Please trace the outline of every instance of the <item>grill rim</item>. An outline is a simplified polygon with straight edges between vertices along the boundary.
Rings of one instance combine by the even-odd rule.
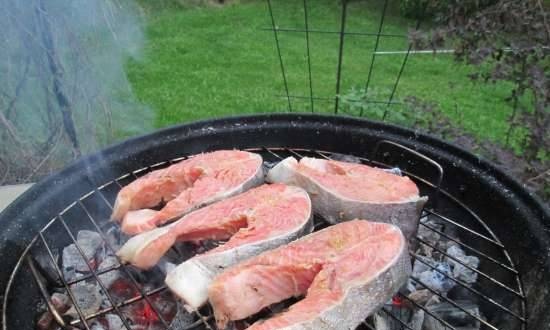
[[[224,129],[240,129],[245,124],[255,124],[259,121],[264,121],[258,126],[267,125],[273,127],[277,124],[288,125],[288,123],[305,120],[317,124],[324,121],[333,121],[340,126],[344,126],[349,129],[353,128],[360,129],[363,124],[374,130],[379,130],[396,137],[402,145],[416,150],[420,143],[436,147],[455,157],[460,158],[478,166],[482,169],[491,173],[498,181],[510,186],[514,193],[519,195],[527,202],[535,206],[545,224],[550,228],[550,210],[539,196],[526,190],[520,182],[513,177],[485,158],[476,155],[461,147],[443,140],[431,134],[418,130],[414,130],[389,123],[367,119],[354,117],[318,114],[300,113],[274,113],[270,114],[235,116],[230,116],[218,119],[205,119],[186,124],[179,124],[160,129],[150,133],[130,138],[111,145],[95,153],[81,157],[62,169],[51,174],[34,185],[22,194],[0,213],[0,219],[11,213],[20,204],[32,203],[33,197],[49,188],[59,176],[68,177],[80,174],[83,168],[98,162],[107,157],[112,157],[112,161],[130,161],[127,156],[121,157],[119,151],[129,147],[142,146],[141,151],[148,149],[155,145],[154,141],[156,137],[165,136],[181,136],[181,130],[187,130],[188,137],[193,137],[190,133],[204,128],[217,126]],[[410,138],[403,142],[403,136]]]
[[[0,220],[6,221],[10,214],[16,215],[18,211],[39,197],[62,177],[64,181],[71,181],[83,175],[83,169],[96,166],[106,159],[107,163],[132,161],[132,155],[161,144],[160,142],[155,141],[157,137],[179,139],[200,137],[204,134],[210,134],[207,127],[214,127],[220,132],[226,130],[237,130],[249,125],[246,129],[256,129],[261,132],[263,126],[270,128],[278,127],[285,128],[292,123],[299,129],[302,125],[310,129],[312,125],[322,128],[333,125],[335,130],[342,129],[351,132],[357,129],[362,129],[366,127],[372,130],[379,130],[408,147],[416,148],[419,144],[424,144],[434,147],[445,147],[443,152],[477,165],[488,171],[491,175],[504,178],[518,189],[512,192],[538,207],[537,211],[543,224],[548,225],[548,211],[537,197],[525,191],[517,181],[488,162],[473,155],[461,148],[452,145],[434,137],[422,134],[393,125],[354,118],[327,116],[323,115],[301,115],[281,114],[279,115],[247,116],[240,116],[215,120],[207,120],[185,125],[180,125],[164,129],[151,134],[130,139],[106,149],[99,153],[84,158],[74,163],[65,169],[43,180],[18,199],[4,211],[0,215]],[[130,153],[119,152],[129,147],[134,149],[138,148]],[[94,177],[87,177],[88,181],[95,187],[100,186],[94,184]],[[17,217],[11,216],[12,222],[17,222]],[[1,236],[0,243],[1,248],[5,237]],[[412,141],[406,137],[414,137]],[[134,165],[134,169],[141,165]],[[505,185],[506,182],[498,181]]]

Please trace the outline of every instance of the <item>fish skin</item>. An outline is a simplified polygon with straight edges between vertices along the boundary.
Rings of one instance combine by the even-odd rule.
[[[122,188],[117,196],[111,217],[114,221],[120,221],[122,230],[126,234],[132,235],[151,230],[165,223],[173,221],[192,211],[218,201],[243,192],[264,182],[264,175],[261,156],[257,154],[235,150],[220,150],[213,152],[200,154],[164,169],[154,171]],[[242,173],[238,174],[240,161],[254,163],[253,171],[236,183],[226,179],[232,179],[231,175],[243,175]],[[162,210],[156,211],[147,208],[158,205],[162,201],[168,202]],[[227,160],[229,164],[227,168],[220,167],[216,159]],[[230,174],[225,178],[217,175],[225,172]]]
[[[354,329],[370,314],[383,305],[407,280],[411,272],[410,260],[406,247],[406,240],[398,228],[389,224],[376,224],[361,220],[355,220],[329,227],[284,246],[261,254],[242,263],[219,275],[210,286],[209,295],[219,329],[224,329],[228,321],[245,318],[271,304],[288,298],[306,293],[303,288],[295,292],[280,293],[286,288],[281,280],[288,280],[283,269],[276,273],[273,280],[261,270],[271,265],[282,267],[293,265],[302,268],[299,277],[307,276],[305,281],[312,280],[304,299],[291,306],[288,310],[265,321],[259,321],[252,325],[248,330],[273,330],[278,329],[291,330],[319,329],[323,330]],[[351,232],[374,225],[375,230],[382,228],[383,232],[366,232],[371,237],[353,236],[362,235]],[[261,282],[255,282],[254,278],[266,277]],[[339,251],[339,255],[329,251]],[[269,295],[275,291],[274,297]]]
[[[289,157],[283,160],[269,171],[266,178],[268,182],[276,182],[289,184],[299,186],[305,189],[310,195],[315,212],[332,224],[353,219],[372,219],[376,221],[393,224],[399,227],[409,242],[416,233],[421,212],[428,199],[427,197],[421,197],[417,194],[414,196],[410,196],[401,201],[381,202],[375,202],[363,201],[343,196],[330,187],[324,186],[316,180],[298,170],[298,166],[299,162],[293,157]],[[304,157],[306,160],[312,158]],[[342,163],[335,161],[330,161],[336,163]],[[359,166],[367,166],[361,165],[353,164]]]

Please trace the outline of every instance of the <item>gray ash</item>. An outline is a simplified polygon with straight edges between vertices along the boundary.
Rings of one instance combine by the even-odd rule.
[[[138,270],[128,266],[122,269],[112,249],[118,249],[125,240],[116,225],[104,229],[109,244],[104,244],[103,239],[98,233],[84,230],[77,233],[77,242],[85,256],[84,259],[74,243],[64,247],[60,260],[64,276],[69,281],[75,281],[71,288],[79,307],[86,316],[95,313],[101,314],[89,321],[91,330],[114,330],[125,329],[123,319],[135,330],[158,330],[166,328],[159,318],[159,315],[172,324],[172,329],[179,329],[203,322],[196,315],[185,312],[170,292],[166,291],[149,296],[148,301],[144,299],[138,300],[121,308],[123,320],[112,310],[106,313],[101,311],[112,307],[106,294],[91,273],[89,268],[93,270],[116,304],[140,297],[142,291],[147,292],[162,285],[166,272],[173,268],[175,262],[181,262],[193,256],[218,246],[224,243],[214,241],[197,244],[187,243],[177,244],[153,270],[147,271]],[[444,297],[448,297],[460,303],[460,307],[472,314],[482,318],[475,297],[465,288],[452,279],[457,279],[471,287],[477,283],[477,273],[473,270],[479,266],[479,259],[466,253],[459,244],[447,239],[436,231],[447,233],[449,229],[437,219],[429,217],[422,217],[417,236],[435,248],[422,244],[416,246],[413,275],[402,292],[411,301],[421,306],[437,317],[462,330],[480,330],[480,322],[459,308],[450,304],[430,290],[434,290]],[[415,330],[442,330],[443,323],[418,307],[404,299],[399,299],[400,303],[388,302],[385,307],[386,311],[377,313],[369,320],[376,330],[395,330],[403,328],[402,321]],[[65,292],[57,292],[52,297],[57,309],[69,320],[79,318],[78,313]],[[38,321],[37,328],[41,330],[58,329],[50,312],[45,312]],[[273,306],[269,314],[278,309]],[[246,324],[236,322],[236,327]],[[456,233],[451,233],[450,236],[456,237]],[[278,304],[283,308],[288,305]]]
[[[122,268],[113,250],[118,248],[124,239],[115,226],[105,229],[107,245],[99,233],[87,230],[83,230],[77,233],[76,242],[63,248],[60,263],[60,267],[75,299],[76,305],[72,302],[66,290],[62,289],[52,294],[51,299],[56,309],[67,322],[80,319],[77,306],[84,315],[99,315],[87,321],[91,330],[115,330],[126,329],[123,320],[134,330],[160,330],[165,328],[161,318],[169,323],[173,320],[179,324],[190,324],[196,321],[194,316],[178,310],[183,309],[168,290],[148,295],[147,299],[142,299],[142,292],[148,293],[162,285],[167,270],[171,264],[166,260],[162,261],[160,267],[147,271],[137,270],[129,266]],[[55,330],[59,329],[50,311],[45,311],[37,321],[37,330]],[[131,299],[136,301],[119,307],[123,318],[119,317],[110,302],[109,297],[118,305]],[[45,258],[35,258],[43,272],[51,267]],[[56,281],[54,287],[62,288]],[[206,247],[197,246],[196,251]]]
[[[417,244],[416,249],[412,275],[403,291],[407,298],[389,302],[385,306],[385,312],[377,312],[370,322],[376,330],[399,330],[404,328],[402,322],[414,330],[440,330],[447,329],[440,319],[460,330],[480,330],[480,323],[473,315],[482,319],[477,302],[477,298],[457,280],[472,288],[477,282],[477,273],[472,270],[479,267],[480,260],[475,256],[468,255],[459,244],[438,233],[444,233],[448,236],[457,237],[455,232],[449,233],[453,229],[447,228],[438,218],[426,216],[422,217],[417,236],[436,249],[424,244]],[[460,308],[452,305],[439,296],[454,300]],[[432,316],[416,305],[421,306],[438,318]],[[437,291],[439,295],[435,295],[433,291]]]

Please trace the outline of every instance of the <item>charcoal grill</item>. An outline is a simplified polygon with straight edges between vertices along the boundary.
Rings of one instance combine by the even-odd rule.
[[[391,125],[352,118],[315,115],[282,114],[230,118],[178,126],[124,142],[81,160],[35,185],[0,215],[3,230],[0,234],[0,248],[3,263],[0,274],[0,289],[3,293],[2,326],[4,330],[34,329],[39,310],[44,304],[56,311],[48,297],[52,286],[40,272],[34,260],[35,255],[40,253],[54,260],[56,250],[75,242],[75,233],[82,228],[98,231],[107,242],[104,231],[116,194],[121,187],[147,172],[170,165],[196,153],[225,148],[237,148],[259,153],[270,163],[288,156],[332,158],[351,154],[362,162],[383,167],[399,167],[417,183],[422,193],[431,197],[422,214],[436,218],[447,226],[453,227],[454,236],[425,224],[425,228],[456,242],[467,252],[480,258],[480,268],[471,270],[478,274],[478,283],[472,287],[451,277],[456,284],[463,287],[478,301],[483,317],[471,313],[463,308],[452,298],[430,289],[433,293],[478,321],[483,329],[550,329],[549,300],[550,296],[549,213],[538,199],[531,195],[510,177],[490,164],[459,148],[432,137]],[[124,271],[139,291],[133,298],[116,302],[108,295],[110,306],[88,315],[77,308],[78,318],[69,321],[57,315],[56,321],[68,328],[72,326],[89,330],[91,320],[105,313],[122,313],[124,308],[140,301],[150,302],[151,298],[167,290],[163,285],[145,288],[136,278],[136,272],[126,266],[117,265],[74,280],[65,279],[57,265],[58,285],[66,288],[75,283],[93,278],[101,284],[98,277],[113,271]],[[185,329],[215,329],[210,311],[207,307],[196,312],[195,322]],[[406,320],[385,306],[381,313],[394,320],[404,329],[410,329]],[[432,315],[445,330],[457,328],[436,315]],[[402,299],[431,315],[429,310],[403,295]],[[366,319],[359,329],[374,329],[373,323]],[[316,229],[327,225],[322,218],[315,217]],[[168,329],[170,321],[158,316],[164,328]],[[415,244],[430,245],[427,241],[417,237]],[[150,304],[154,313],[158,313],[154,304]],[[131,325],[124,321],[129,330]]]

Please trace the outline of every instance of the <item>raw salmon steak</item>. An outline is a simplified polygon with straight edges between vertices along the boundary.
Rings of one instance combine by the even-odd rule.
[[[304,157],[298,162],[293,156],[283,160],[268,172],[267,180],[271,182],[277,182],[295,185],[302,187],[310,194],[315,212],[322,216],[332,224],[353,219],[367,219],[394,224],[400,228],[407,239],[411,238],[416,232],[421,211],[428,197],[420,197],[418,189],[414,182],[407,177],[390,173],[381,169],[360,164],[329,160]]]
[[[171,290],[184,300],[190,307],[198,307],[206,302],[208,285],[214,276],[228,267],[264,251],[279,246],[311,232],[312,228],[312,217],[311,202],[307,193],[302,188],[281,184],[266,184],[241,194],[205,207],[188,214],[176,222],[133,237],[116,253],[124,261],[132,264],[139,268],[146,269],[154,266],[165,253],[178,241],[229,240],[224,244],[203,254],[193,257],[169,272],[166,281]]]
[[[354,220],[335,225],[309,235],[287,245],[261,254],[231,268],[215,278],[208,290],[209,297],[219,329],[224,329],[228,321],[243,319],[258,312],[268,306],[292,297],[306,296],[287,310],[268,319],[259,321],[250,326],[247,330],[294,330],[317,329],[323,330],[354,329],[368,316],[390,299],[406,281],[410,275],[411,269],[405,238],[399,228],[390,224],[371,222],[363,220]]]
[[[165,223],[172,221],[193,210],[231,196],[235,195],[263,183],[262,157],[258,154],[235,150],[222,150],[209,153],[200,154],[166,168],[154,171],[138,179],[121,189],[117,196],[111,218],[122,222],[121,226],[124,233],[132,235],[153,229]],[[159,212],[151,209],[162,202],[168,202]]]

